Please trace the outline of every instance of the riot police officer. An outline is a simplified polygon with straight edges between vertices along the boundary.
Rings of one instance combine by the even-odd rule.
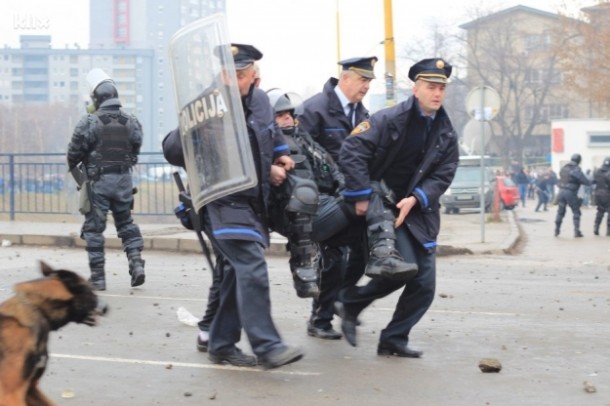
[[[602,221],[605,214],[608,214],[607,219],[607,223],[606,236],[610,236],[610,157],[606,157],[601,167],[595,171],[594,176],[595,193],[594,191],[595,203],[597,206],[597,210],[594,225],[594,234],[599,236],[599,229]]]
[[[579,165],[582,159],[580,154],[576,153],[571,156],[571,160],[560,169],[558,185],[560,189],[556,200],[558,207],[555,223],[555,228],[554,235],[557,237],[560,233],[561,224],[566,212],[566,206],[569,206],[573,214],[574,234],[575,238],[583,237],[580,227],[580,221],[581,213],[580,208],[582,201],[577,195],[580,185],[590,186],[591,182],[583,173]]]
[[[143,285],[145,281],[144,261],[141,256],[143,240],[139,227],[134,223],[131,213],[133,198],[132,168],[137,162],[142,142],[142,131],[140,123],[135,116],[122,111],[116,84],[101,69],[94,69],[88,75],[88,82],[93,83],[91,97],[95,111],[82,117],[76,126],[71,140],[68,146],[67,159],[70,170],[74,170],[81,163],[87,181],[81,186],[91,205],[81,210],[85,217],[80,236],[85,240],[91,274],[90,281],[96,290],[106,290],[104,244],[105,240],[103,234],[106,227],[107,213],[111,211],[117,231],[129,261],[129,271],[132,287]]]

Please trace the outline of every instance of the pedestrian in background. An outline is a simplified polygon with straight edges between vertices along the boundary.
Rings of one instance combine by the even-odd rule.
[[[550,197],[548,189],[549,174],[545,173],[537,177],[536,184],[536,193],[538,198],[538,202],[535,211],[538,212],[542,206],[544,211],[548,211],[547,206]]]
[[[525,168],[521,167],[514,177],[515,183],[517,184],[521,202],[523,207],[525,207],[527,197],[529,182],[529,177],[525,172]]]
[[[344,142],[339,163],[346,180],[345,199],[354,203],[356,212],[363,216],[369,209],[369,198],[372,192],[371,181],[384,181],[395,196],[395,231],[397,235],[397,249],[406,261],[418,263],[418,274],[410,280],[371,279],[365,286],[353,286],[342,289],[339,296],[342,307],[342,330],[347,341],[353,346],[357,345],[356,328],[359,314],[374,301],[402,289],[391,320],[380,333],[377,355],[419,358],[423,353],[409,347],[409,337],[411,330],[427,311],[433,301],[436,283],[436,240],[440,227],[440,197],[448,188],[455,175],[459,160],[458,137],[442,104],[445,98],[446,85],[452,70],[451,65],[439,57],[420,61],[411,67],[408,76],[414,82],[413,95],[408,100],[373,114],[371,118],[361,123]]]
[[[581,185],[588,185],[591,183],[586,177],[579,166],[582,158],[580,154],[575,153],[571,156],[571,160],[561,168],[558,185],[559,191],[557,198],[558,209],[555,221],[555,230],[554,235],[559,237],[562,221],[566,213],[566,206],[569,206],[573,214],[574,234],[575,238],[583,237],[580,227],[580,223],[581,213],[580,208],[582,201],[577,195],[579,189]]]
[[[595,198],[595,203],[597,207],[596,215],[594,223],[594,234],[598,236],[601,223],[605,215],[607,215],[606,220],[607,221],[606,236],[610,236],[610,157],[606,157],[601,167],[594,172],[594,182],[595,190],[594,194]]]
[[[123,111],[116,86],[113,80],[100,69],[94,69],[88,75],[88,82],[94,82],[90,96],[93,103],[93,111],[83,116],[77,124],[67,149],[67,159],[69,168],[72,172],[80,163],[87,180],[81,187],[89,202],[88,208],[80,207],[85,219],[81,231],[81,238],[85,239],[91,275],[89,280],[95,290],[106,290],[105,265],[105,238],[103,234],[106,228],[108,210],[112,213],[116,230],[128,259],[132,287],[141,286],[145,281],[144,261],[141,256],[144,243],[139,227],[134,223],[131,212],[134,200],[134,191],[132,175],[132,168],[137,162],[143,138],[141,125],[136,117]]]

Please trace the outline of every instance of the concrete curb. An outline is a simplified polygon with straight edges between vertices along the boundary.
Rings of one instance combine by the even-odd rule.
[[[175,236],[161,235],[153,232],[151,236],[144,233],[144,249],[148,250],[190,253],[202,253],[198,239],[186,232],[180,232]],[[437,256],[488,254],[510,254],[521,238],[521,231],[516,220],[516,214],[512,211],[508,211],[507,216],[510,227],[510,231],[506,238],[495,248],[476,252],[466,247],[461,246],[441,245],[437,246]],[[66,236],[56,235],[26,234],[22,235],[12,234],[0,234],[0,240],[7,240],[17,245],[71,247],[84,248],[86,243],[75,233]],[[270,246],[266,251],[267,255],[280,256],[288,256],[286,248],[286,239],[272,232]],[[107,236],[105,246],[109,249],[122,249],[121,240],[115,236]]]

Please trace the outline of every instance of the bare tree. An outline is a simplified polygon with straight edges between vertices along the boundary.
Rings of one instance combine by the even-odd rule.
[[[467,82],[469,87],[485,85],[494,88],[500,95],[502,106],[500,111],[492,123],[492,137],[488,149],[497,153],[502,157],[506,167],[513,158],[523,164],[526,152],[542,154],[546,152],[550,129],[550,118],[564,115],[570,109],[564,106],[565,100],[561,90],[558,50],[551,45],[559,40],[555,27],[559,24],[559,16],[522,6],[518,6],[495,13],[480,13],[478,18],[461,26],[465,31],[462,37],[465,52],[464,59],[468,68]]]
[[[12,107],[0,106],[0,144],[0,150],[4,153],[31,153],[64,152],[69,141],[75,125],[78,119],[78,112],[76,108],[67,106],[63,104],[55,104],[51,105],[17,105]]]
[[[585,117],[607,117],[610,113],[610,83],[608,79],[610,75],[610,66],[607,62],[610,58],[610,1],[605,0],[594,6],[582,8],[577,20],[563,15],[560,28],[566,41],[558,44],[557,51],[561,58],[561,66],[564,71],[565,84],[573,91],[587,104],[583,112]]]

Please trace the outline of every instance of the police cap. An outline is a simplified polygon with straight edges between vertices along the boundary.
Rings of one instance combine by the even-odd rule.
[[[231,52],[233,56],[236,70],[241,70],[247,68],[255,62],[261,59],[263,55],[258,49],[251,45],[243,44],[231,43]]]
[[[366,78],[375,79],[374,70],[374,66],[378,59],[375,55],[371,57],[358,57],[346,59],[338,62],[339,65],[342,65],[342,70],[348,70],[353,71]]]
[[[448,83],[452,70],[452,66],[441,58],[432,58],[430,59],[425,59],[418,62],[410,68],[408,76],[414,82],[419,79],[430,82],[443,83]]]

